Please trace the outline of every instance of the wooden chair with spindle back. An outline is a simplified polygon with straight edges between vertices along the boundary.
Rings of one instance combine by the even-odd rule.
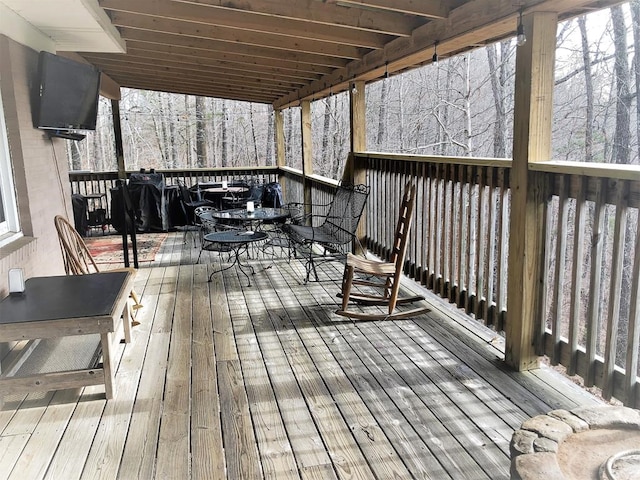
[[[101,272],[92,255],[83,239],[71,224],[62,215],[58,215],[53,219],[62,253],[65,270],[66,275],[81,275]],[[133,301],[132,309],[135,310],[139,309],[143,306],[140,302],[137,293],[132,289],[129,296]],[[135,274],[135,268],[126,267],[108,271],[129,271]],[[132,326],[140,323],[131,317]]]

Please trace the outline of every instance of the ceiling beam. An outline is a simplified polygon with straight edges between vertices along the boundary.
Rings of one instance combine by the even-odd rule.
[[[296,39],[292,37],[237,29],[225,27],[211,26],[201,23],[184,21],[120,12],[111,12],[113,24],[119,27],[134,28],[151,32],[160,32],[183,36],[221,41],[261,47],[268,47],[281,50],[316,54],[341,58],[352,59],[360,58],[364,52],[361,48],[348,45],[342,45],[301,38]]]
[[[182,58],[189,62],[198,63],[218,62],[225,65],[236,65],[240,68],[268,68],[291,75],[295,77],[312,79],[331,72],[331,68],[284,60],[266,59],[259,57],[198,49],[140,42],[128,42],[128,54],[155,55],[162,57]]]
[[[274,35],[315,41],[373,49],[381,48],[391,39],[389,35],[339,26],[318,24],[292,19],[285,21],[279,17],[260,15],[247,11],[215,8],[201,4],[188,4],[176,2],[158,2],[154,0],[101,0],[101,6],[108,11],[149,16],[155,18],[187,22],[219,28],[227,28],[263,34]]]
[[[120,29],[122,37],[127,41],[131,40],[142,41],[149,43],[156,43],[169,46],[178,46],[197,49],[205,51],[223,52],[229,55],[244,55],[273,60],[280,60],[332,68],[341,68],[348,64],[350,60],[324,55],[303,53],[292,51],[287,51],[259,46],[242,45],[237,43],[184,36],[177,34],[144,31],[124,27]]]
[[[204,87],[211,86],[224,86],[228,88],[236,87],[253,91],[267,93],[275,95],[282,94],[291,91],[290,87],[284,84],[269,81],[246,77],[245,79],[241,79],[224,75],[192,75],[180,69],[166,68],[161,67],[151,68],[144,66],[137,68],[125,65],[112,65],[109,70],[114,78],[126,74],[133,76],[154,78],[155,81],[161,81],[169,84],[174,83],[178,80],[198,84]]]
[[[276,75],[266,71],[259,72],[255,71],[252,72],[242,71],[236,68],[225,68],[218,65],[214,65],[192,64],[183,62],[179,62],[164,58],[160,55],[154,59],[147,56],[138,56],[130,54],[124,57],[108,56],[93,56],[87,55],[85,58],[95,64],[103,67],[122,66],[130,66],[133,68],[146,65],[152,67],[174,68],[176,71],[193,72],[193,75],[222,75],[230,77],[246,78],[248,73],[252,73],[251,77],[256,77],[262,80],[280,83],[285,83],[292,86],[301,86],[308,83],[301,79],[294,79],[280,75]]]
[[[284,70],[280,68],[262,65],[255,65],[208,59],[168,54],[164,52],[128,48],[128,53],[124,55],[94,54],[87,54],[83,57],[92,62],[97,62],[103,65],[110,61],[117,60],[125,62],[138,63],[164,64],[170,66],[182,66],[186,68],[211,70],[225,72],[225,71],[234,72],[238,75],[252,74],[262,76],[273,76],[296,83],[304,84],[311,80],[317,79],[320,75],[306,74],[292,70]]]
[[[348,5],[361,6],[371,8],[377,8],[391,11],[437,19],[443,19],[447,18],[451,9],[451,1],[443,0],[331,0],[341,5]]]
[[[263,99],[272,98],[277,98],[278,94],[267,90],[249,90],[245,87],[232,82],[221,82],[217,83],[209,82],[204,82],[200,80],[193,81],[190,79],[182,77],[175,77],[167,81],[158,79],[143,73],[129,73],[124,80],[120,82],[122,86],[126,86],[132,88],[143,88],[147,85],[159,85],[191,87],[191,90],[200,92],[199,94],[206,96],[214,96],[220,93],[228,92],[241,94],[243,93],[249,97]]]
[[[187,83],[171,84],[161,84],[151,81],[140,80],[131,85],[123,84],[122,86],[128,88],[164,92],[186,95],[190,95],[216,98],[232,100],[268,104],[272,103],[275,97],[271,96],[255,96],[244,91],[233,91],[222,89],[219,90],[205,89]]]
[[[409,36],[414,29],[424,23],[424,19],[412,18],[397,12],[352,8],[331,3],[314,0],[300,0],[285,2],[275,2],[271,0],[254,0],[242,2],[238,1],[234,2],[227,0],[175,0],[184,3],[207,5],[211,7],[231,9],[247,12],[278,17],[282,19],[293,19],[327,25],[336,25],[397,36]]]

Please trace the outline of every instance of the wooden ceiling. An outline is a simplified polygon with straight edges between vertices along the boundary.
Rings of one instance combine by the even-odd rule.
[[[301,99],[317,98],[346,89],[352,80],[370,81],[385,75],[430,62],[436,41],[439,56],[452,55],[514,34],[519,11],[557,11],[561,19],[619,3],[619,0],[187,0],[98,0],[128,46],[126,54],[78,52],[123,87],[182,93],[273,104],[277,108],[298,104]]]

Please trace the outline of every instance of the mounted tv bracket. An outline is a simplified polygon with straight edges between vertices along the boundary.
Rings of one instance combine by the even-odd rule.
[[[46,134],[50,137],[56,137],[63,138],[71,140],[80,141],[84,139],[86,135],[66,130],[45,130]]]

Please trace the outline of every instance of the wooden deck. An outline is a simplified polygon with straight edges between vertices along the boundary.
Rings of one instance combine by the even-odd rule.
[[[528,417],[555,409],[591,403],[596,400],[546,367],[526,374],[507,371],[500,362],[502,339],[470,322],[459,323],[457,311],[432,299],[433,311],[414,320],[349,322],[333,313],[337,306],[339,265],[326,265],[335,280],[301,285],[302,264],[280,260],[258,260],[251,288],[235,268],[214,276],[212,283],[207,283],[207,261],[218,262],[216,253],[193,266],[198,250],[182,243],[182,233],[171,234],[151,267],[142,267],[135,281],[145,307],[137,313],[142,324],[134,329],[133,343],[120,348],[116,399],[106,402],[101,386],[7,398],[0,416],[0,479],[244,479],[496,479],[509,478],[509,442],[513,431]]]

